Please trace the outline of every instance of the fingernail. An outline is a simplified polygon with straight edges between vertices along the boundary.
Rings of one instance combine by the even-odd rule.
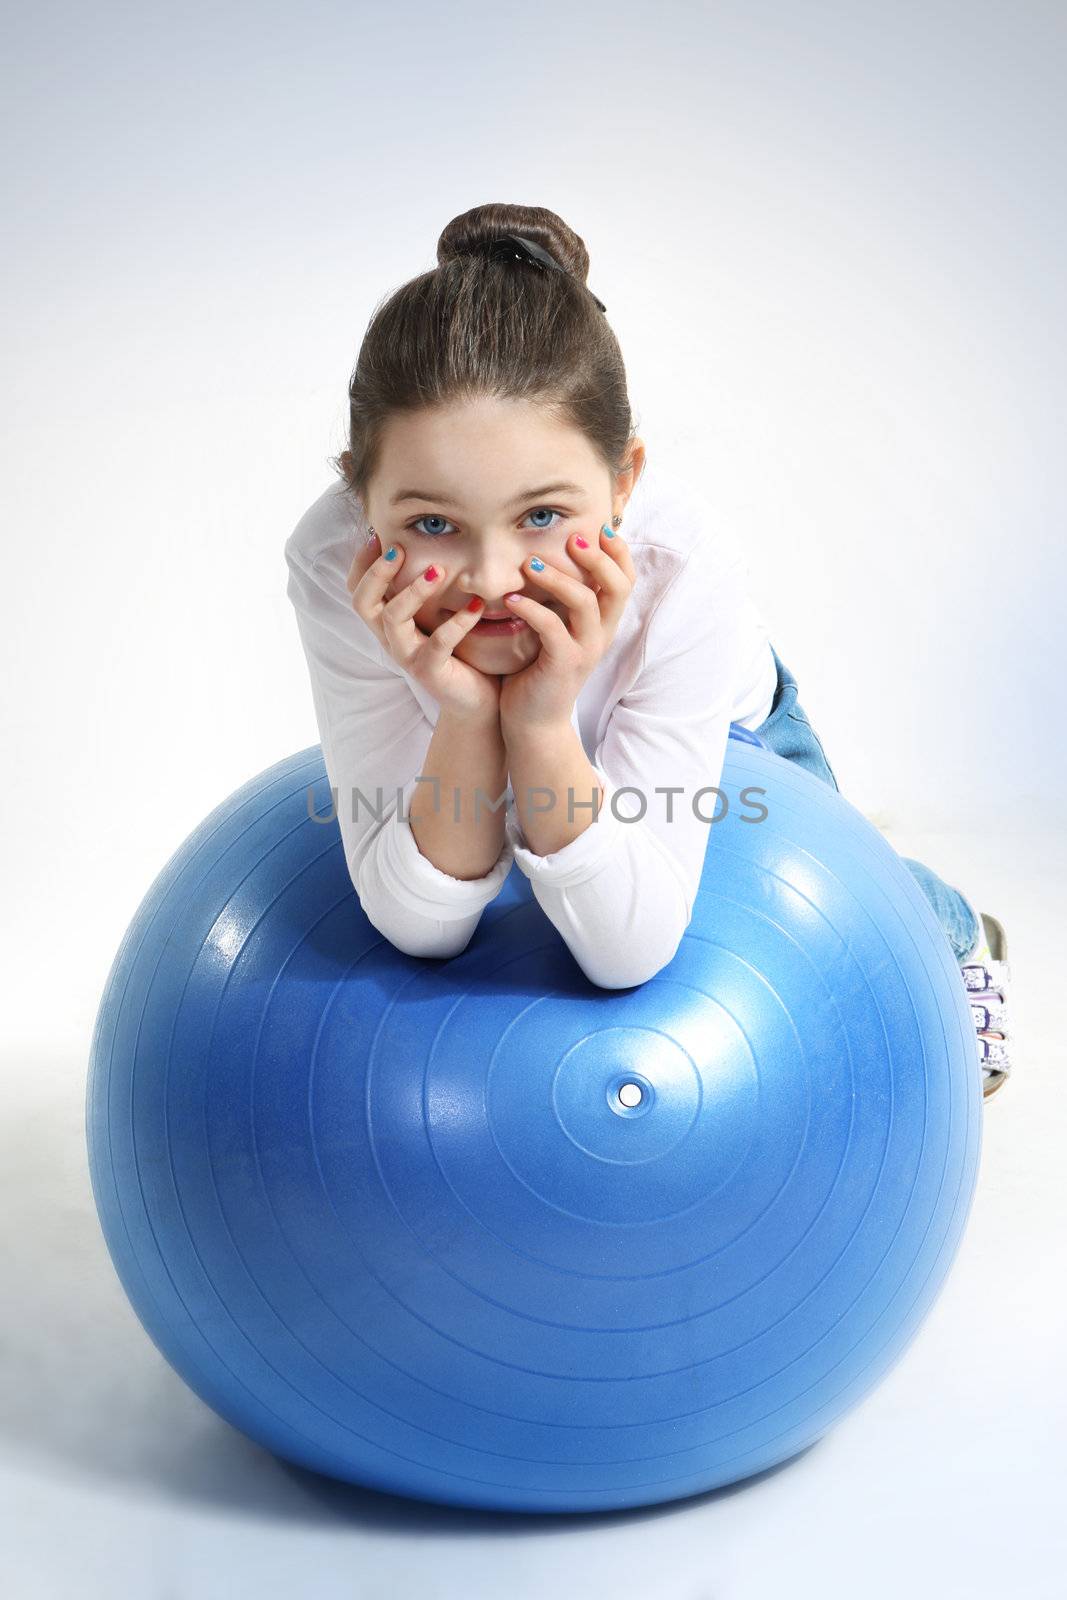
[[[536,556],[531,559],[530,564],[532,570],[539,571],[544,570],[544,562]]]
[[[473,612],[479,611],[484,603],[480,597],[474,597],[467,603],[466,610]]]
[[[615,535],[613,530],[606,524],[602,526],[602,530],[608,538],[613,538]]]
[[[588,548],[588,541],[579,535],[575,535],[575,544],[581,548]]]
[[[424,570],[423,577],[430,581],[435,581],[439,574],[437,569],[432,564]]]
[[[385,554],[385,559],[391,561],[395,559],[397,552],[395,547],[391,546]]]

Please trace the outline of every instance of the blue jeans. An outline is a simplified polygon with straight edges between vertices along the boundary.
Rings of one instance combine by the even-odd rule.
[[[770,714],[754,732],[764,743],[778,754],[795,762],[839,791],[839,787],[820,740],[797,699],[797,682],[771,646],[778,680]],[[976,911],[958,890],[946,883],[924,864],[911,858],[901,857],[925,894],[946,933],[957,959],[961,960],[973,950],[978,940],[979,922]]]

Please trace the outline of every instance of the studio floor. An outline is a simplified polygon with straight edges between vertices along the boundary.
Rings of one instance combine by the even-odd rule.
[[[647,1510],[577,1517],[472,1513],[350,1488],[278,1461],[213,1415],[179,1380],[141,1330],[110,1263],[93,1207],[84,1144],[85,1057],[47,1049],[5,1057],[1,1220],[8,1285],[0,1401],[0,1482],[7,1593],[11,1600],[231,1600],[495,1597],[640,1596],[644,1600],[738,1600],[930,1597],[1059,1597],[1067,1564],[1064,1249],[1066,1090],[1060,1034],[1062,940],[1057,918],[1067,858],[1063,837],[1021,827],[998,838],[884,830],[899,852],[923,859],[1001,918],[1009,934],[1019,1065],[1001,1092],[986,1103],[979,1184],[967,1231],[947,1284],[917,1338],[880,1387],[806,1453],[754,1480]]]

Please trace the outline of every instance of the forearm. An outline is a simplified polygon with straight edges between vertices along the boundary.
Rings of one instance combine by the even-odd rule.
[[[570,721],[554,730],[503,726],[502,734],[517,814],[530,849],[540,856],[563,849],[593,824],[603,802],[603,788]]]
[[[417,784],[410,803],[409,823],[420,853],[440,871],[461,880],[485,877],[501,854],[505,829],[505,793],[507,786],[507,755],[498,715],[484,721],[466,721],[441,712],[431,739],[421,776],[425,781]],[[499,799],[496,811],[491,806]]]

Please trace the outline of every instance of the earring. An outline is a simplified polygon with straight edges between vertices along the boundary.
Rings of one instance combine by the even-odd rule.
[[[620,526],[622,519],[621,515],[615,515],[612,519],[612,523],[613,527],[617,528]]]

